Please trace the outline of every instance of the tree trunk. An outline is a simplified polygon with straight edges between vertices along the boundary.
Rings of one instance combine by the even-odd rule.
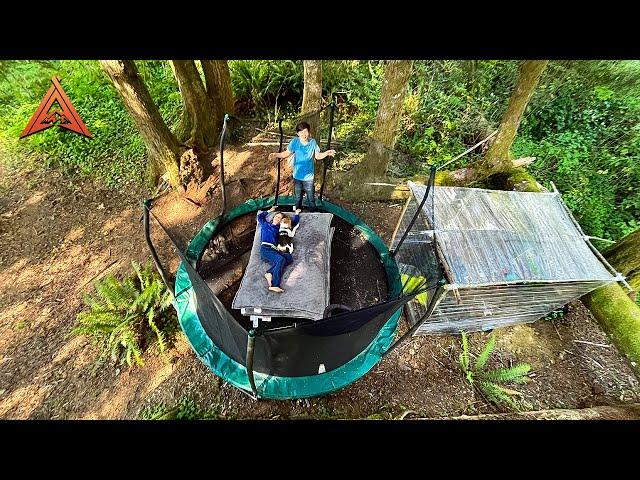
[[[204,72],[206,87],[206,92],[212,103],[214,112],[215,123],[220,130],[223,120],[224,114],[234,114],[234,102],[231,84],[229,67],[226,60],[201,60],[201,64]]]
[[[322,65],[320,60],[304,60],[304,84],[302,108],[302,117],[306,114],[311,113],[320,109],[322,101]],[[310,125],[310,137],[315,138],[319,143],[320,137],[319,133],[320,117],[319,113],[304,118]]]
[[[179,159],[181,151],[180,145],[165,123],[150,95],[132,60],[100,60],[101,67],[107,75],[120,95],[127,110],[140,132],[149,153],[153,171],[164,170],[168,173],[170,184],[175,187],[179,186]],[[158,178],[154,178],[154,183]]]
[[[185,110],[190,119],[192,127],[188,144],[193,147],[196,154],[206,152],[217,143],[217,126],[215,122],[213,104],[207,95],[199,73],[193,60],[171,60],[172,68],[177,81]]]
[[[390,187],[384,186],[368,185],[372,182],[386,182],[386,172],[396,140],[405,96],[412,67],[412,61],[403,61],[394,60],[386,62],[383,85],[373,133],[371,137],[368,152],[362,161],[348,172],[331,171],[329,179],[330,190],[338,194],[345,199],[354,201],[375,198],[384,198],[390,195]]]
[[[611,339],[620,353],[624,355],[630,362],[636,376],[640,379],[640,307],[630,299],[626,291],[616,282],[615,282],[598,289],[582,297],[583,302],[591,312]]]
[[[375,125],[367,155],[358,168],[365,178],[381,177],[385,175],[388,164],[391,159],[391,151],[395,145],[405,96],[412,66],[412,61],[400,60],[393,60],[386,63],[380,101],[377,113]]]
[[[478,66],[479,60],[471,60],[466,62],[468,72],[467,83],[467,89],[471,96],[474,97],[476,93],[477,89],[477,76]]]
[[[640,291],[640,229],[623,238],[621,241],[607,249],[604,254],[607,259],[616,270],[623,274],[632,288],[637,292]]]
[[[548,62],[549,61],[529,60],[522,63],[520,67],[518,80],[511,97],[507,109],[502,118],[498,133],[493,143],[485,154],[486,168],[492,172],[507,171],[511,168],[510,148],[514,140],[526,107],[538,83],[540,77]]]

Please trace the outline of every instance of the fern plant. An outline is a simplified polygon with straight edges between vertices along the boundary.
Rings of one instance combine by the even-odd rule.
[[[466,378],[474,389],[478,390],[490,402],[497,406],[519,411],[531,406],[523,400],[518,401],[512,397],[517,396],[523,396],[520,392],[507,388],[502,385],[510,382],[522,384],[529,380],[527,376],[530,370],[530,365],[523,363],[517,364],[509,368],[486,369],[486,364],[496,344],[495,334],[492,334],[473,364],[471,362],[468,340],[466,334],[462,331],[462,351],[459,356],[459,364]]]
[[[135,364],[143,366],[142,352],[151,346],[156,347],[160,353],[164,353],[168,344],[172,341],[177,328],[177,320],[174,309],[170,308],[172,297],[149,261],[144,267],[132,261],[133,273],[121,283],[111,274],[95,285],[96,296],[84,295],[84,302],[89,309],[77,314],[79,325],[72,330],[71,334],[83,334],[94,338],[102,347],[102,355],[111,355],[112,361],[131,366]]]

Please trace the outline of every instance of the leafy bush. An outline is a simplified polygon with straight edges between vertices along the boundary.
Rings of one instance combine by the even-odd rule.
[[[134,273],[122,282],[118,281],[113,275],[109,275],[102,281],[96,284],[96,296],[85,295],[84,302],[89,309],[77,314],[79,324],[71,333],[91,336],[101,347],[103,356],[110,355],[112,360],[130,366],[134,363],[143,366],[142,352],[150,347],[155,347],[162,354],[172,342],[177,330],[177,317],[172,306],[172,297],[150,262],[143,267],[132,261]]]
[[[301,104],[303,89],[303,61],[234,60],[229,62],[230,73],[233,92],[239,114],[247,114],[266,115],[272,119],[285,114],[286,111],[293,112]]]
[[[521,393],[507,388],[501,385],[509,382],[524,383],[529,380],[526,376],[530,370],[530,366],[526,364],[518,364],[508,368],[487,369],[486,364],[495,346],[495,334],[492,334],[472,366],[470,359],[470,353],[466,334],[462,331],[462,343],[463,349],[459,356],[459,364],[468,382],[490,402],[500,407],[516,410],[522,410],[530,407],[526,402],[514,400],[513,395],[522,395]]]

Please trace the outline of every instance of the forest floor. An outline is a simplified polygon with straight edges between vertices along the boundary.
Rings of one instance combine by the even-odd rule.
[[[110,190],[88,180],[70,179],[55,171],[18,170],[0,163],[0,419],[137,419],[144,409],[160,405],[173,407],[182,399],[191,397],[200,408],[216,412],[219,418],[283,419],[306,418],[394,418],[411,409],[411,416],[438,418],[498,412],[471,388],[459,369],[460,337],[452,335],[415,337],[383,359],[367,375],[337,393],[313,399],[284,401],[254,401],[213,374],[199,361],[181,332],[165,358],[146,353],[144,367],[129,368],[98,361],[98,350],[87,337],[69,335],[72,328],[77,325],[76,314],[83,309],[82,295],[93,292],[93,283],[108,274],[129,274],[131,261],[145,262],[150,256],[142,233],[141,202],[149,193],[133,185],[126,189]],[[631,369],[581,302],[575,301],[564,318],[496,329],[497,345],[488,365],[498,366],[527,361],[533,367],[529,383],[517,387],[534,410],[583,408],[597,406],[640,402],[640,386]],[[181,196],[171,194],[158,201],[154,213],[184,241],[219,209],[218,190],[211,183]],[[252,196],[270,193],[276,178],[263,146],[224,155],[230,202],[236,204]],[[398,202],[347,203],[333,200],[359,215],[388,243],[402,209]],[[477,354],[489,336],[485,333],[470,334],[471,352]],[[283,180],[282,189],[286,192],[291,185]],[[401,319],[401,333],[407,327]],[[208,190],[214,194],[208,202]]]

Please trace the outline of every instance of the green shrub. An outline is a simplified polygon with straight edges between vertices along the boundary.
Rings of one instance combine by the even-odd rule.
[[[272,120],[279,116],[294,112],[302,102],[303,82],[303,62],[287,60],[281,61],[257,60],[234,60],[229,62],[229,66],[233,93],[239,114],[254,114],[260,116],[267,116]]]
[[[530,364],[517,364],[509,368],[487,369],[486,364],[492,351],[495,347],[495,334],[492,334],[473,364],[471,364],[467,335],[462,331],[462,343],[463,349],[459,356],[459,364],[467,380],[473,388],[477,390],[490,402],[499,407],[511,409],[519,411],[530,407],[527,402],[515,400],[513,396],[522,394],[501,385],[507,383],[524,383],[529,380],[526,376],[530,370]]]
[[[89,309],[78,314],[79,325],[72,330],[72,334],[90,335],[101,347],[102,355],[110,355],[112,360],[130,366],[134,363],[140,366],[144,365],[142,354],[147,348],[154,347],[162,354],[172,342],[177,330],[177,318],[172,305],[172,297],[150,262],[143,267],[132,261],[134,273],[121,282],[112,275],[108,275],[104,280],[96,284],[96,296],[85,295],[84,302]]]

